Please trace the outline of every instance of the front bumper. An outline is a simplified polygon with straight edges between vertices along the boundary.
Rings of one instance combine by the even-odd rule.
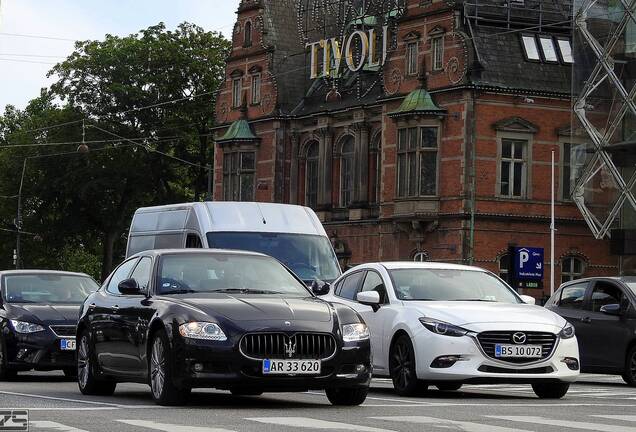
[[[330,388],[364,388],[370,386],[371,376],[371,354],[369,341],[365,341],[338,347],[335,356],[322,362],[320,375],[312,376],[268,376],[262,374],[262,360],[254,360],[241,355],[236,343],[192,340],[177,337],[174,341],[174,361],[175,383],[180,386],[196,388],[238,389],[242,388],[257,389],[268,392],[319,390]],[[356,365],[364,365],[364,372],[356,372]],[[194,365],[202,365],[202,370],[196,371]]]
[[[456,337],[440,336],[427,331],[418,333],[412,341],[416,351],[417,374],[418,378],[432,383],[450,381],[479,384],[502,383],[570,382],[576,381],[580,374],[579,367],[573,370],[566,363],[567,359],[579,359],[578,343],[576,337],[568,339],[557,338],[556,344],[551,355],[544,359],[526,363],[513,363],[492,358],[485,354],[476,338],[470,336]],[[460,360],[448,367],[432,367],[433,361],[444,356],[459,356]]]
[[[76,367],[75,356],[75,351],[61,350],[61,339],[76,339],[73,337],[58,337],[48,328],[40,332],[28,334],[19,334],[5,327],[4,332],[7,354],[8,366],[12,369],[20,371],[33,370],[52,370],[70,368]]]

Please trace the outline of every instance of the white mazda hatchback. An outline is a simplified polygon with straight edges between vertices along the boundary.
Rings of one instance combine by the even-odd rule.
[[[373,357],[374,375],[390,377],[398,395],[413,395],[433,384],[441,390],[457,390],[465,383],[489,384],[498,383],[529,383],[540,398],[561,398],[567,393],[569,386],[579,376],[579,352],[573,326],[557,314],[535,305],[533,297],[521,296],[495,275],[481,268],[439,263],[388,262],[361,265],[349,270],[334,282],[332,291],[324,297],[330,301],[340,302],[357,310],[364,318],[370,331]]]

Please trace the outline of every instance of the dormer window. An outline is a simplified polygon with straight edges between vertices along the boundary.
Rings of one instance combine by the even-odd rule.
[[[534,35],[522,35],[522,39],[525,52],[526,59],[534,61],[540,61],[541,59],[537,45]]]
[[[551,36],[540,36],[539,38],[544,58],[546,62],[555,62],[555,63],[559,61],[553,39]]]
[[[246,47],[251,47],[252,45],[252,23],[248,21],[245,25],[244,32],[244,41],[243,46]]]
[[[557,42],[563,63],[569,64],[573,64],[573,58],[572,53],[571,44],[569,39],[561,38],[557,38]]]
[[[571,64],[574,62],[572,54],[571,43],[570,39],[566,37],[554,37],[550,35],[522,34],[521,38],[524,50],[526,60],[539,62],[554,63]]]

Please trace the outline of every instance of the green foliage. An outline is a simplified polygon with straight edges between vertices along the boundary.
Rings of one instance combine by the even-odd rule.
[[[212,164],[211,129],[214,123],[214,96],[224,77],[224,63],[231,44],[221,35],[185,22],[171,32],[161,23],[126,37],[106,36],[104,40],[77,42],[73,53],[48,73],[57,79],[50,89],[46,89],[22,111],[8,105],[0,119],[0,146],[18,146],[0,150],[0,196],[17,196],[24,167],[22,195],[24,242],[23,262],[25,267],[63,268],[75,265],[94,275],[94,258],[102,258],[102,277],[123,257],[127,228],[134,212],[138,207],[201,199],[206,188],[205,172],[198,166],[188,165],[165,156],[161,152],[202,166]],[[17,199],[0,199],[0,268],[10,267],[15,238],[13,222],[16,217]],[[88,145],[88,154],[76,151],[84,138]],[[70,143],[74,144],[33,146],[37,144]],[[69,245],[84,245],[80,250]]]
[[[68,271],[85,273],[93,277],[95,280],[100,281],[101,271],[101,256],[95,252],[87,250],[83,245],[77,246],[73,246],[67,245],[62,249],[58,259],[59,267]]]

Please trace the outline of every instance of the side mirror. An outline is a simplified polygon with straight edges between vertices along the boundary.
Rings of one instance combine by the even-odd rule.
[[[371,306],[376,312],[379,308],[381,299],[380,298],[380,294],[376,291],[363,291],[356,294],[356,300],[360,303],[364,305]]]
[[[522,300],[525,304],[536,305],[536,300],[534,297],[526,295],[520,295],[520,296]]]
[[[313,293],[318,296],[322,296],[328,294],[330,290],[330,286],[329,283],[321,282],[323,281],[314,280],[314,281],[311,288]]]
[[[622,309],[620,304],[607,304],[609,305],[605,305],[600,308],[600,312],[601,312],[608,315],[619,316],[622,314]]]
[[[140,287],[135,279],[127,279],[122,281],[118,285],[118,289],[121,294],[126,295],[141,295],[142,293]]]

